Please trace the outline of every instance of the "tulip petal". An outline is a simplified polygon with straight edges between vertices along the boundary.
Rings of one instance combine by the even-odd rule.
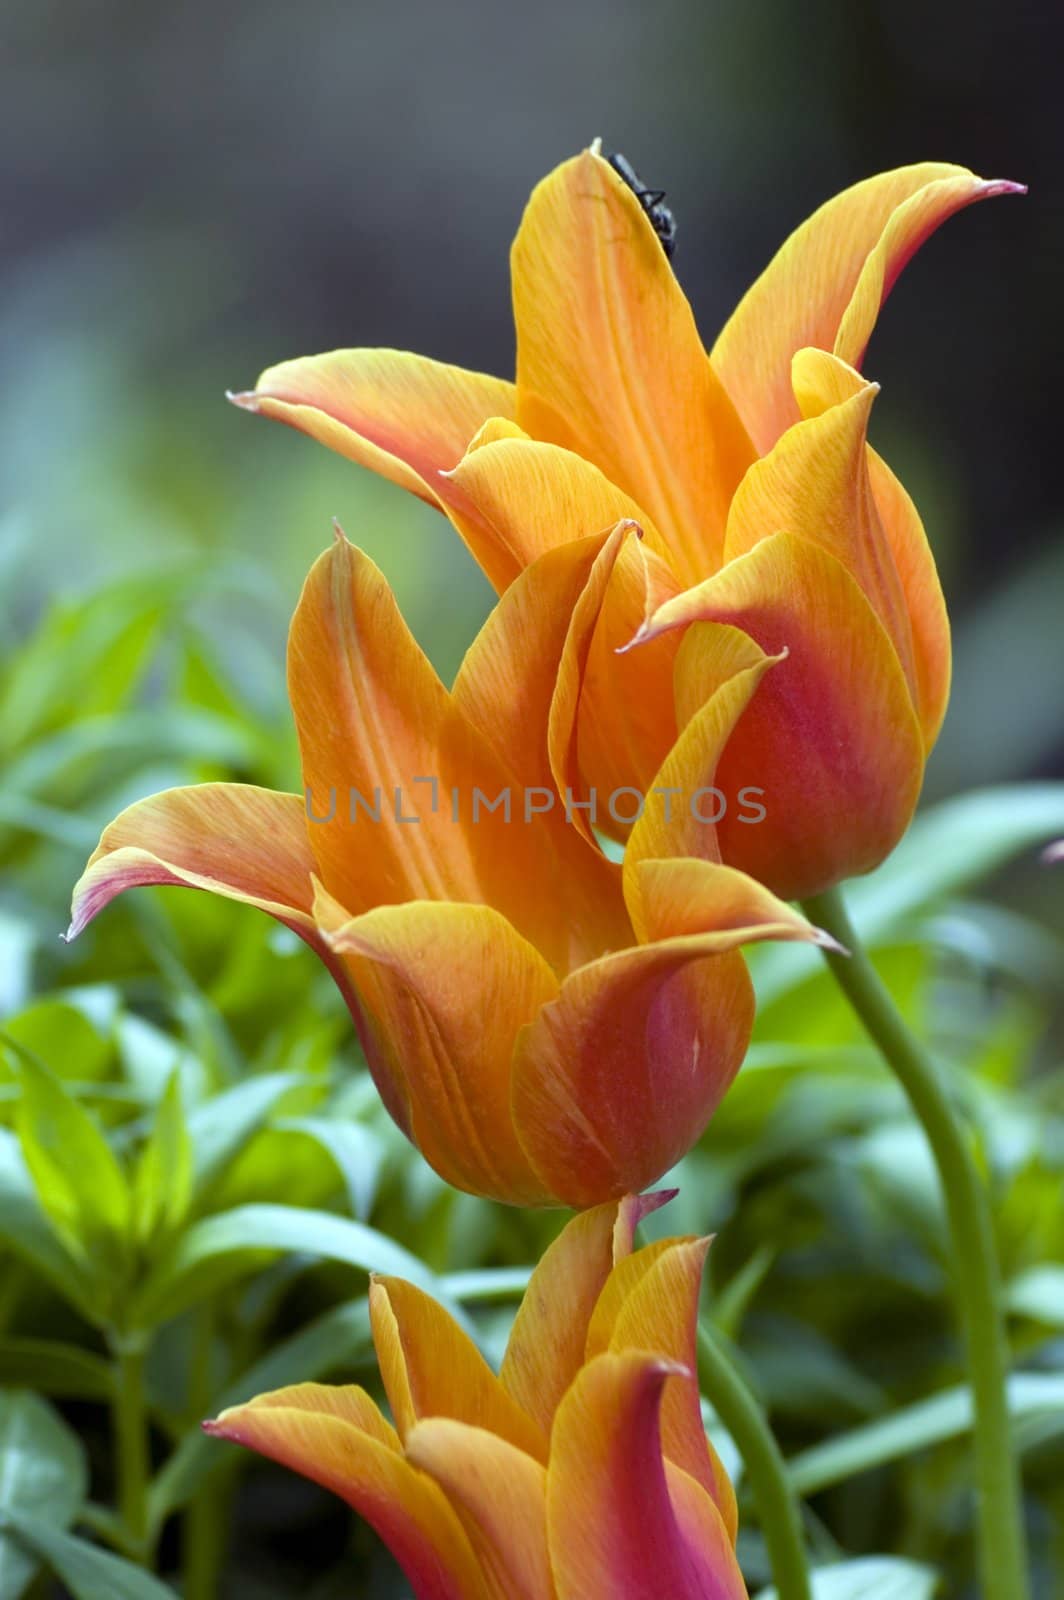
[[[369,1063],[389,1109],[438,1173],[456,1187],[518,1204],[541,1204],[552,1198],[532,1170],[514,1131],[511,1110],[511,1064],[516,1036],[558,992],[558,982],[540,954],[492,907],[454,903],[413,902],[399,907],[381,907],[329,929],[330,947],[342,957],[365,1019],[364,1042]]]
[[[418,1423],[407,1437],[407,1459],[440,1484],[463,1525],[481,1566],[502,1600],[554,1600],[555,1592],[547,1544],[546,1513],[546,1470],[537,1460],[491,1432],[456,1421],[434,1419]]]
[[[748,1592],[735,1552],[735,1530],[729,1528],[716,1502],[692,1476],[666,1458],[665,1471],[671,1504],[681,1536],[698,1556],[707,1580],[706,1594],[713,1600],[748,1600]]]
[[[598,154],[588,150],[552,172],[533,192],[511,253],[517,340],[517,421],[533,436],[565,447],[596,463],[610,480],[642,506],[667,542],[679,577],[690,584],[719,563],[728,503],[754,453],[727,393],[706,356],[689,307],[641,205],[622,179]]]
[[[698,1138],[742,1061],[752,1024],[753,996],[745,966],[738,953],[717,954],[728,936],[711,932],[615,953],[578,969],[563,982],[558,998],[544,1006],[518,1039],[514,1060],[512,1106],[518,1137],[541,1182],[563,1203],[579,1208],[650,1185],[678,1160]]]
[[[754,785],[767,815],[762,821],[744,821],[741,810],[729,808],[716,828],[721,856],[785,898],[803,898],[877,865],[895,845],[910,821],[922,781],[925,749],[910,693],[894,647],[863,593],[837,560],[811,540],[778,532],[729,565],[701,592],[706,616],[744,630],[766,651],[785,649],[790,653],[765,679],[737,723],[720,758],[716,739],[706,755],[722,793],[733,797]],[[719,678],[715,637],[691,628],[676,660],[677,713],[685,727],[672,758],[692,782],[697,764],[697,718],[703,710],[706,682],[714,692]],[[671,853],[699,854],[697,837],[681,836]]]
[[[630,896],[638,915],[634,917],[649,943],[680,935],[694,935],[717,930],[723,948],[768,941],[802,941],[845,954],[833,936],[813,925],[794,907],[773,894],[763,884],[741,871],[721,864],[688,857],[636,862],[629,868]]]
[[[560,1400],[584,1362],[587,1331],[596,1303],[616,1260],[625,1258],[631,1251],[634,1233],[640,1219],[670,1199],[674,1190],[645,1196],[631,1196],[588,1209],[572,1219],[548,1248],[536,1266],[514,1320],[499,1377],[513,1398],[548,1431]]]
[[[852,366],[859,367],[880,307],[909,258],[946,218],[974,201],[1020,189],[1012,183],[981,180],[965,168],[945,163],[923,163],[880,174],[849,188],[826,203],[792,234],[740,303],[715,344],[711,357],[759,452],[764,454],[800,415],[791,388],[791,360],[796,351],[809,345],[833,352]]]
[[[489,743],[452,700],[408,630],[386,581],[370,559],[341,537],[311,570],[290,629],[289,684],[311,809],[310,841],[325,888],[351,913],[416,899],[494,905],[558,967],[569,963],[571,930],[564,914],[565,899],[550,892],[564,877],[551,834],[542,827],[524,825],[508,772]],[[535,896],[528,893],[530,878],[542,887]]]
[[[172,884],[207,890],[261,908],[312,940],[315,932],[312,912],[314,858],[308,842],[307,820],[301,798],[248,785],[211,783],[166,791],[130,806],[106,828],[74,891],[71,925],[66,938],[72,939],[119,893],[134,886]]]
[[[661,1452],[659,1414],[664,1386],[673,1378],[689,1376],[684,1368],[644,1353],[602,1354],[584,1368],[559,1406],[553,1434],[547,1493],[548,1538],[559,1600],[661,1600],[730,1600],[734,1593],[734,1559],[728,1564],[712,1546],[706,1551],[691,1543],[674,1510]]]
[[[303,1384],[230,1408],[204,1427],[214,1436],[240,1443],[286,1466],[339,1495],[370,1523],[395,1556],[420,1600],[493,1600],[460,1522],[437,1483],[410,1465],[397,1451],[392,1432],[364,1391]]]
[[[793,360],[794,385],[803,416],[746,475],[730,510],[725,548],[727,562],[746,553],[767,536],[781,529],[807,537],[831,553],[857,581],[890,635],[911,684],[914,680],[912,632],[903,590],[870,484],[866,439],[869,416],[878,388],[828,353],[802,349]],[[696,588],[678,602],[696,610],[699,596]]]
[[[693,1374],[697,1368],[697,1321],[704,1263],[710,1239],[665,1240],[666,1248],[655,1251],[642,1250],[616,1266],[589,1329],[588,1358],[605,1348],[617,1352],[651,1349]],[[738,1527],[735,1492],[720,1460],[707,1438],[702,1418],[698,1383],[693,1377],[668,1384],[661,1405],[661,1437],[664,1456],[700,1483],[716,1504],[733,1542]]]
[[[547,1434],[516,1402],[463,1331],[437,1302],[409,1282],[394,1278],[374,1278],[370,1292],[370,1317],[382,1378],[398,1431],[404,1443],[415,1424],[431,1417],[447,1418],[488,1430],[541,1463],[547,1461]]]
[[[445,475],[462,457],[474,435],[489,418],[512,416],[515,402],[513,384],[404,352],[386,349],[350,349],[285,362],[263,371],[254,391],[230,396],[241,408],[282,421],[446,511],[489,578],[502,588],[513,574],[511,559],[458,487]]]

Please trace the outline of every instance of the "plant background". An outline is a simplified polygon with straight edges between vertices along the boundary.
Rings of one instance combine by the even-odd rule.
[[[445,1192],[380,1116],[328,980],[263,919],[199,896],[145,892],[118,905],[71,950],[58,944],[71,885],[102,824],[124,803],[167,784],[227,776],[292,788],[299,782],[283,686],[283,637],[301,579],[337,518],[385,569],[418,636],[447,679],[491,602],[489,591],[442,518],[303,439],[229,410],[222,397],[275,359],[344,344],[390,344],[502,373],[513,363],[506,251],[531,184],[598,133],[668,192],[681,226],[676,265],[708,341],[773,248],[820,200],[873,170],[932,156],[1031,183],[1029,199],[978,207],[948,224],[905,274],[882,316],[866,367],[883,385],[872,434],[923,508],[957,624],[952,715],[927,777],[929,803],[978,787],[1060,778],[1064,552],[1055,464],[1064,205],[1057,83],[1064,23],[1052,8],[895,4],[585,0],[585,4],[325,4],[9,0],[4,16],[6,138],[0,151],[0,733],[0,1232],[8,1241],[0,1287],[0,1447],[30,1462],[30,1506],[103,1545],[123,1540],[98,1507],[114,1501],[108,1329],[124,1319],[150,1327],[149,1398],[158,1573],[195,1599],[401,1594],[373,1539],[317,1490],[195,1437],[194,1422],[272,1351],[271,1384],[319,1372],[369,1381],[360,1268],[336,1261],[322,1214],[363,1221],[441,1272],[498,1272],[465,1283],[488,1347],[504,1335],[513,1269],[533,1261],[560,1218],[520,1215]],[[716,1230],[710,1306],[763,1397],[809,1496],[809,1537],[820,1561],[891,1553],[898,1597],[928,1593],[926,1567],[947,1573],[947,1593],[970,1593],[964,1437],[938,1210],[917,1137],[815,965],[792,955],[758,962],[765,1002],[752,1061],[688,1169],[664,1228]],[[1036,845],[1064,829],[1062,788],[1049,782],[936,811],[860,902],[895,984],[971,1099],[996,1179],[1016,1342],[1034,1384],[1021,1399],[1042,1596],[1060,1592],[1063,1080],[1060,1073],[1063,880],[1037,865]],[[137,1191],[152,1223],[116,1260],[89,1226],[95,1167],[29,1180],[15,1129],[27,1057],[46,1062],[132,1170],[143,1147],[162,1152]],[[85,1593],[53,1550],[41,1572],[0,1535],[0,1596]],[[753,1590],[766,1574],[751,1518],[743,1548]],[[898,1447],[876,1426],[909,1406]],[[50,1413],[21,1398],[19,1385],[49,1394]],[[309,1207],[301,1234],[275,1213]],[[194,1223],[193,1268],[174,1262]],[[62,1264],[84,1257],[86,1288]]]

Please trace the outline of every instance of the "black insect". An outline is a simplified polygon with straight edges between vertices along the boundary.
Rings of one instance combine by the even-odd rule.
[[[675,249],[677,227],[674,212],[664,203],[666,190],[648,188],[624,155],[617,151],[605,154],[605,159],[635,195],[651,223],[667,257],[671,259]]]

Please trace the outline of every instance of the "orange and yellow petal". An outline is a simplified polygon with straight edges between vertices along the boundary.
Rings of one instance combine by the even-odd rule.
[[[406,1438],[407,1459],[439,1483],[463,1525],[481,1567],[502,1600],[554,1600],[555,1594],[547,1542],[546,1515],[546,1471],[539,1461],[491,1431],[461,1422],[436,1418],[418,1423]]]
[[[496,545],[493,532],[446,473],[461,459],[474,436],[488,419],[512,417],[515,404],[514,386],[507,381],[465,370],[410,353],[386,349],[348,349],[284,362],[263,371],[254,390],[231,397],[241,408],[282,421],[446,511],[488,576],[502,587],[509,569],[507,551]]]
[[[706,763],[715,762],[715,782],[727,797],[757,791],[764,817],[730,805],[715,828],[721,856],[785,898],[802,898],[878,865],[898,841],[910,821],[923,779],[924,743],[907,682],[892,643],[860,588],[837,560],[815,542],[780,532],[728,565],[702,596],[707,617],[745,631],[765,652],[788,652],[764,677],[719,756],[716,738]],[[677,712],[685,731],[677,745],[686,771],[697,766],[697,739],[686,726],[703,711],[706,684],[717,681],[715,636],[691,627],[677,657]],[[682,839],[685,854],[698,854],[697,840]]]
[[[728,502],[755,453],[730,399],[707,358],[689,307],[642,206],[621,178],[597,153],[587,151],[557,168],[533,191],[511,253],[517,340],[517,422],[535,437],[564,447],[594,463],[650,516],[668,547],[680,581],[692,583],[719,563]]]
[[[558,982],[542,957],[493,907],[452,903],[413,902],[402,906],[381,907],[330,929],[328,942],[342,961],[360,1001],[368,1060],[389,1110],[439,1174],[457,1188],[519,1204],[542,1204],[552,1196],[529,1163],[514,1129],[511,1108],[512,1059],[517,1035],[558,992]]]
[[[642,1217],[671,1198],[671,1191],[629,1197],[591,1208],[574,1217],[551,1244],[535,1268],[514,1321],[500,1373],[502,1383],[522,1407],[548,1431],[558,1403],[584,1362],[588,1326],[601,1292],[617,1259],[624,1259],[631,1250],[635,1229]]]
[[[539,1461],[547,1461],[547,1433],[523,1410],[450,1315],[430,1296],[402,1279],[377,1277],[370,1286],[370,1313],[374,1342],[388,1399],[400,1438],[405,1442],[415,1423],[439,1416],[488,1430]]]
[[[583,1369],[559,1406],[553,1433],[547,1492],[548,1540],[559,1600],[661,1600],[724,1600],[743,1591],[734,1589],[734,1565],[713,1545],[691,1539],[692,1520],[687,1507],[682,1523],[676,1515],[661,1451],[660,1410],[665,1384],[689,1376],[684,1368],[643,1352],[601,1354]]]
[[[74,938],[116,895],[133,886],[171,884],[205,890],[261,908],[309,938],[314,938],[312,875],[315,867],[302,798],[247,785],[212,783],[170,790],[131,805],[107,826],[74,891],[71,925],[67,937]]]
[[[614,953],[577,970],[564,981],[557,999],[546,1004],[518,1039],[514,1062],[512,1106],[517,1136],[541,1182],[564,1204],[580,1208],[649,1186],[681,1158],[700,1135],[743,1059],[752,1023],[753,997],[744,962],[738,954],[716,955],[721,936],[708,933]]]
[[[204,1427],[214,1436],[245,1445],[339,1495],[373,1526],[400,1564],[419,1600],[494,1600],[459,1519],[435,1481],[409,1464],[399,1452],[392,1431],[363,1391],[304,1384],[262,1396],[226,1411]]]
[[[877,175],[848,189],[823,205],[793,233],[741,301],[713,347],[712,360],[759,452],[764,454],[800,415],[791,387],[791,360],[796,351],[810,345],[831,352],[858,368],[878,313],[904,265],[933,231],[953,213],[978,200],[1020,189],[1015,183],[982,180],[963,167],[942,163],[922,163]]]

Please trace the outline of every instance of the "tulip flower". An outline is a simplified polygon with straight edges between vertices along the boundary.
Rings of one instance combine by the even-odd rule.
[[[649,809],[634,832],[623,870],[603,856],[561,800],[555,775],[570,769],[584,662],[609,577],[632,531],[626,524],[549,552],[512,584],[466,656],[452,692],[446,690],[410,635],[381,572],[340,535],[309,575],[293,621],[289,647],[289,686],[302,757],[304,796],[225,782],[176,789],[135,804],[107,828],[74,893],[72,937],[121,890],[143,884],[190,885],[262,908],[300,935],[324,959],[351,1009],[369,1065],[389,1112],[437,1171],[456,1187],[519,1204],[588,1205],[647,1186],[677,1161],[697,1138],[742,1060],[752,1023],[752,989],[739,946],[758,939],[822,939],[803,918],[752,880],[714,860],[656,859],[661,817]],[[735,631],[735,669],[707,706],[706,739],[723,739],[773,660]]]
[[[747,1592],[734,1554],[735,1495],[703,1428],[695,1366],[697,1310],[707,1239],[677,1238],[631,1251],[639,1218],[669,1196],[661,1194],[597,1207],[570,1221],[532,1275],[498,1377],[443,1308],[408,1282],[377,1278],[370,1287],[370,1320],[393,1427],[363,1388],[305,1383],[254,1398],[204,1425],[209,1433],[250,1447],[340,1495],[370,1522],[396,1557],[419,1600],[740,1600]]]
[[[935,566],[919,516],[906,492],[865,438],[877,388],[858,371],[880,306],[915,249],[954,211],[1021,186],[981,179],[962,167],[928,162],[873,177],[830,200],[798,229],[747,293],[707,357],[686,300],[640,200],[595,148],[563,164],[536,187],[511,252],[518,361],[514,384],[391,350],[344,350],[272,366],[236,404],[291,424],[444,510],[499,591],[546,550],[630,518],[643,529],[644,547],[621,557],[589,654],[576,736],[579,775],[589,789],[646,784],[673,749],[673,776],[696,788],[715,769],[724,794],[760,788],[766,815],[757,827],[733,805],[719,821],[721,857],[787,897],[808,896],[880,863],[908,826],[947,703],[950,671],[949,627]],[[722,754],[692,736],[691,725],[720,682],[736,627],[785,664],[768,675]],[[696,848],[689,827],[668,842],[677,855]],[[713,651],[699,634],[698,624],[717,623]]]

